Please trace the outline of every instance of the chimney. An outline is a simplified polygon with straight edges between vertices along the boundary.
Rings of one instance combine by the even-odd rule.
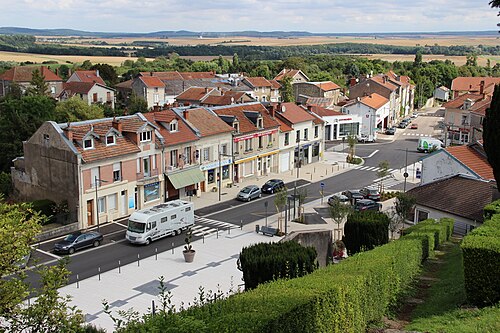
[[[349,85],[352,86],[356,85],[358,80],[357,79],[353,77],[354,78],[350,78]]]
[[[188,115],[189,111],[187,110],[183,110],[183,116],[185,120],[188,120]]]
[[[153,72],[151,70],[150,75],[151,76],[153,76]]]
[[[114,117],[112,121],[112,125],[114,129],[115,128],[119,133],[122,133],[123,125],[120,120],[118,120]]]
[[[99,77],[100,77],[99,71],[97,68],[96,72],[96,76]]]
[[[484,93],[484,88],[485,82],[483,79],[480,83],[479,92],[482,96]]]
[[[205,93],[206,95],[209,91],[209,89],[207,86],[205,89]]]
[[[268,108],[270,116],[273,118],[275,117],[275,114],[277,109],[277,105],[275,102],[274,104],[270,104]]]
[[[177,108],[175,107],[179,107],[179,103],[176,101],[174,101],[172,105],[172,107]]]
[[[72,142],[73,140],[73,131],[70,127],[71,123],[69,121],[67,124],[67,127],[63,129],[63,132],[69,141]]]

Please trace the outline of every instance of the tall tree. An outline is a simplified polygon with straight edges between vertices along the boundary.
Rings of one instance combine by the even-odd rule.
[[[126,113],[130,114],[134,114],[139,112],[144,113],[148,112],[148,106],[147,102],[136,94],[132,93],[129,99],[127,107],[127,111]]]
[[[500,8],[500,0],[493,0],[489,2],[490,6],[493,8]],[[500,10],[498,14],[497,16],[500,16]],[[496,25],[500,27],[500,23],[499,23]]]
[[[92,70],[98,70],[99,72],[99,76],[105,81],[107,85],[112,86],[118,83],[118,76],[114,67],[108,64],[102,64],[98,63],[100,64],[96,64],[91,67]]]
[[[84,101],[78,97],[73,97],[69,99],[58,103],[55,109],[56,117],[56,121],[61,122],[72,122],[104,118],[104,110],[96,105],[89,105]]]
[[[483,122],[483,135],[484,149],[487,155],[489,164],[492,166],[496,182],[500,185],[500,155],[499,151],[500,143],[500,130],[499,132],[500,124],[500,85],[496,85],[494,91],[490,107],[486,109],[486,115]]]
[[[333,222],[337,224],[337,237],[333,238],[336,239],[340,240],[341,238],[340,225],[346,220],[348,215],[352,212],[352,208],[351,206],[344,203],[340,202],[340,200],[329,201],[329,215]]]
[[[292,78],[290,77],[286,77],[286,76],[282,79],[281,84],[282,86],[280,90],[281,96],[283,102],[295,102],[294,93],[293,95]]]
[[[32,80],[31,80],[29,88],[27,90],[27,94],[34,96],[32,95],[44,96],[48,94],[49,88],[48,90],[48,85],[45,81],[45,78],[40,71],[41,70],[35,69],[32,73]]]

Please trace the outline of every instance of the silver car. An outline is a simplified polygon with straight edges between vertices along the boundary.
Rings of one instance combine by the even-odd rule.
[[[237,196],[237,199],[243,201],[247,201],[247,202],[255,198],[260,198],[261,196],[261,190],[258,186],[254,185],[249,185],[240,190]]]

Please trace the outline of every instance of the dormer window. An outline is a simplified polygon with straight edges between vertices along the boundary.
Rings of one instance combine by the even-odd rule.
[[[83,140],[83,146],[84,150],[95,148],[93,146],[93,140],[92,138],[88,138]]]
[[[107,135],[106,138],[106,144],[107,146],[111,145],[115,145],[116,144],[116,140],[114,135]]]
[[[140,141],[143,142],[147,142],[152,140],[152,131],[145,131],[140,133]]]
[[[257,121],[257,127],[260,129],[264,128],[263,127],[263,120],[262,118],[258,118]]]
[[[172,122],[170,122],[169,126],[169,130],[170,132],[174,132],[178,131],[178,124],[177,120],[173,119],[175,120],[172,120]]]
[[[238,134],[239,132],[239,124],[238,122],[234,122],[233,125],[233,127]]]

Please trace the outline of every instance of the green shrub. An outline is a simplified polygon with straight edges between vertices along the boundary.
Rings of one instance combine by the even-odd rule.
[[[40,200],[36,200],[31,202],[31,205],[34,211],[40,212],[41,214],[46,216],[49,217],[53,215],[53,211],[56,204],[55,202],[47,199],[44,199]]]
[[[487,205],[483,208],[483,212],[484,220],[486,220],[491,219],[494,214],[499,214],[500,212],[500,200],[496,200]]]
[[[316,262],[317,254],[314,247],[304,247],[294,241],[286,241],[288,242],[266,243],[261,243],[243,248],[240,254],[240,265],[245,283],[245,289],[249,290],[254,288],[258,285],[279,278],[295,278],[312,272],[318,267]]]
[[[468,301],[473,304],[480,306],[492,305],[500,301],[500,284],[498,280],[500,273],[500,214],[494,214],[491,220],[487,220],[482,226],[470,232],[463,240],[461,246],[463,254],[464,276],[465,287]]]
[[[433,219],[428,219],[420,222],[407,229],[403,230],[403,234],[406,235],[410,234],[414,232],[422,232],[427,233],[429,232],[434,233],[434,246],[430,247],[430,251],[438,247],[442,243],[448,240],[451,235],[453,228],[453,220],[448,218],[437,221]]]
[[[388,243],[389,238],[388,234],[389,218],[387,215],[379,212],[368,211],[366,212],[355,212],[349,215],[346,223],[344,227],[344,238],[343,240],[350,255],[366,250],[370,250],[377,246]]]

